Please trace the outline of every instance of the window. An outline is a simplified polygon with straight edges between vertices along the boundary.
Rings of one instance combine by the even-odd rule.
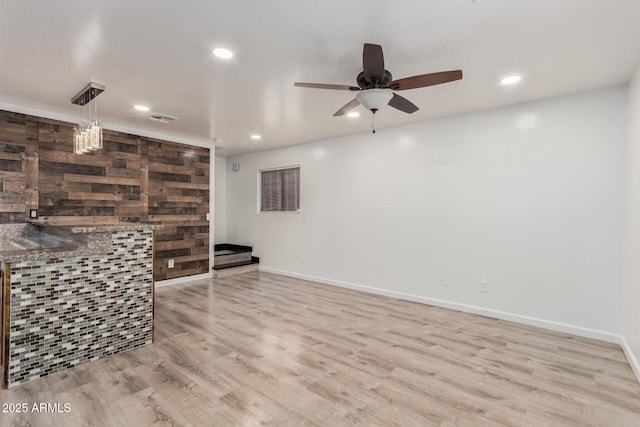
[[[295,212],[299,211],[300,205],[300,167],[286,168],[260,171],[260,212]]]

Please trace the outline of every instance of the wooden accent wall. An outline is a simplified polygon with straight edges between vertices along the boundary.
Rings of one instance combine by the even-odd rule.
[[[108,130],[104,130],[104,148],[93,153],[80,155],[73,154],[72,140],[74,124],[0,110],[0,223],[19,223],[28,221],[29,209],[38,209],[40,219],[55,224],[104,224],[128,222],[160,223],[165,226],[156,236],[155,280],[161,280],[208,272],[209,242],[209,221],[205,220],[209,209],[210,190],[209,185],[210,149],[202,148]],[[176,268],[168,269],[168,259],[174,259]]]

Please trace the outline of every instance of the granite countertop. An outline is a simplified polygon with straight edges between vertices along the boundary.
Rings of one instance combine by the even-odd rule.
[[[0,262],[12,262],[31,261],[58,258],[68,258],[100,254],[105,254],[112,250],[111,235],[118,232],[131,230],[138,231],[154,230],[162,228],[162,225],[129,223],[119,224],[63,226],[52,225],[41,222],[33,222],[25,224],[14,224],[0,225]]]
[[[52,227],[58,229],[65,229],[72,233],[90,233],[113,232],[132,230],[156,230],[160,229],[164,226],[160,224],[126,223],[108,224],[80,225],[58,225],[43,221],[31,221],[28,223],[38,226]]]

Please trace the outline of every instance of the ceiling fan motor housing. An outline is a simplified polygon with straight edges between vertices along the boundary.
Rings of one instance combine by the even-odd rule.
[[[382,81],[378,81],[372,82],[367,80],[365,76],[364,72],[360,72],[357,77],[357,85],[363,90],[375,88],[389,88],[392,81],[392,74],[388,70],[384,70],[384,77]]]

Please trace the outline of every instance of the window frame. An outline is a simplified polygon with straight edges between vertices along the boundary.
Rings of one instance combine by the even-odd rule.
[[[291,165],[279,167],[263,168],[257,170],[257,214],[272,214],[279,215],[300,214],[302,210],[301,207],[302,205],[301,188],[299,188],[298,197],[298,210],[294,211],[262,211],[262,173],[267,172],[280,170],[295,169],[297,168],[299,171],[300,183],[302,180],[301,173],[303,168],[298,164],[294,164],[296,165]]]

